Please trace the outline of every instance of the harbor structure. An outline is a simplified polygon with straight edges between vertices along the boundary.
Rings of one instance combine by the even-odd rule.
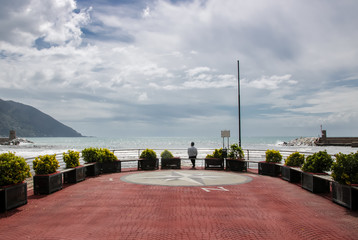
[[[358,147],[358,137],[327,137],[327,131],[325,130],[323,130],[321,131],[322,135],[318,140],[316,143],[317,146],[345,146]]]

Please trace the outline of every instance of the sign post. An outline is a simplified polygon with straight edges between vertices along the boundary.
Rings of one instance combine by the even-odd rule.
[[[230,130],[222,130],[221,132],[221,136],[223,139],[223,148],[225,148],[224,139],[227,138],[227,146],[229,149],[229,142],[230,134]]]
[[[227,158],[227,154],[229,147],[229,146],[230,130],[222,130],[221,132],[221,136],[223,139],[223,157],[226,158]],[[227,140],[227,149],[225,146],[225,142],[224,140],[226,136]]]

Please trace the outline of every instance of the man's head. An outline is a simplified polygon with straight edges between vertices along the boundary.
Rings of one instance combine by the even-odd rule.
[[[194,142],[191,142],[191,146],[194,146]]]

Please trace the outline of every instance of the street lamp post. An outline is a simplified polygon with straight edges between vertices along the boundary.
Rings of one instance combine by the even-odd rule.
[[[238,67],[238,125],[239,129],[238,127],[239,133],[239,147],[241,147],[241,112],[240,95],[240,71],[239,60],[237,61]]]

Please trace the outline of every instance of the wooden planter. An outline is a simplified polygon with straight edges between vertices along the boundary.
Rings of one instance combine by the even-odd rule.
[[[278,165],[274,163],[263,162],[259,162],[258,165],[259,174],[264,175],[276,177],[280,174],[281,170],[281,167]]]
[[[293,183],[297,183],[301,182],[301,171],[293,167],[286,166],[282,166],[281,169],[281,177],[282,179]]]
[[[117,160],[119,161],[107,162],[102,162],[101,165],[101,172],[104,173],[116,173],[121,172],[121,161]]]
[[[206,158],[205,161],[205,169],[224,169],[224,161],[223,159],[211,158]]]
[[[243,172],[247,172],[247,162],[244,161],[239,159],[226,159],[226,170],[235,171]]]
[[[330,191],[330,182],[327,180],[326,180],[314,175],[313,173],[302,172],[301,175],[301,184],[302,188],[303,188],[314,193],[329,193]]]
[[[24,182],[23,183],[15,184],[16,185],[5,186],[0,189],[0,212],[4,212],[23,205],[27,204],[27,184],[28,183]]]
[[[98,176],[100,174],[101,168],[100,163],[99,163],[93,162],[95,163],[89,163],[85,165],[86,169],[86,176]]]
[[[180,169],[181,167],[181,159],[179,158],[173,158],[169,159],[161,159],[161,168],[164,169]]]
[[[159,169],[159,159],[157,158],[158,159],[151,160],[139,159],[138,162],[138,170],[155,170]]]
[[[56,173],[44,175],[35,175],[33,178],[34,195],[45,194],[50,194],[61,189],[62,189],[63,183],[62,179],[63,175],[61,172],[56,172]]]
[[[64,177],[64,182],[67,183],[76,183],[85,180],[86,174],[86,167],[84,166],[78,166],[78,167],[70,169],[68,169],[69,171],[63,173]]]
[[[352,210],[357,210],[358,208],[358,190],[348,185],[344,185],[337,182],[332,182],[332,201],[338,204],[348,208]]]

